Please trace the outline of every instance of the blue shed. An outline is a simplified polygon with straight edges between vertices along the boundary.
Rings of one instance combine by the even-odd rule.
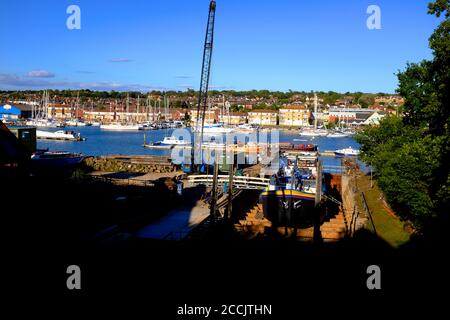
[[[19,118],[21,114],[21,110],[15,106],[7,104],[0,106],[0,119],[4,119],[15,120]]]

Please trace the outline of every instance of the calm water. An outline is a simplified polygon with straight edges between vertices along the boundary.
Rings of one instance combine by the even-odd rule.
[[[38,148],[43,149],[47,148],[53,151],[67,151],[81,153],[85,155],[93,156],[117,154],[130,155],[170,155],[170,150],[158,149],[149,149],[142,146],[144,142],[144,131],[132,132],[118,132],[101,130],[99,127],[84,127],[70,128],[68,127],[64,129],[80,132],[88,141],[77,142],[69,141],[60,141],[38,140]],[[333,150],[350,147],[359,148],[358,143],[352,138],[329,138],[317,137],[313,139],[309,138],[300,137],[297,131],[280,131],[280,142],[305,143],[310,143],[317,144],[321,150]],[[146,136],[147,142],[153,142],[162,140],[167,135],[171,135],[172,130],[154,130],[146,132]],[[328,157],[323,157],[324,164],[329,165],[339,165],[341,160]],[[62,130],[56,127],[55,129],[46,129],[52,131]]]

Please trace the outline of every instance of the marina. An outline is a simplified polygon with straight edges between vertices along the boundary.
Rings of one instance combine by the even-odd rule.
[[[91,156],[115,155],[115,154],[168,156],[171,154],[172,146],[146,144],[144,149],[143,145],[144,133],[139,131],[123,132],[105,131],[101,130],[97,127],[92,126],[90,127],[80,127],[76,129],[82,136],[86,138],[85,142],[81,144],[69,141],[65,142],[61,141],[38,140],[38,149],[63,150],[81,153]],[[280,131],[280,143],[298,144],[313,143],[317,144],[322,157],[326,157],[325,164],[332,165],[340,165],[339,159],[333,159],[334,155],[334,150],[351,147],[355,149],[359,148],[358,144],[352,137],[348,137],[340,139],[334,139],[323,137],[299,139],[295,131]],[[173,129],[162,129],[158,130],[151,130],[146,133],[148,141],[162,141],[167,136],[171,136]],[[49,131],[57,131],[57,129],[45,129]]]
[[[106,318],[108,310],[125,319],[255,319],[352,318],[383,313],[383,318],[423,311],[427,319],[439,318],[445,297],[450,203],[450,0],[386,1],[228,1],[224,0],[172,1],[18,1],[1,1],[2,53],[0,75],[0,204],[6,256],[2,256],[12,288],[5,289],[6,306],[22,305],[13,312],[71,315]]]
[[[368,3],[361,1],[242,1],[198,0],[105,2],[94,0],[69,2],[3,1],[1,25],[4,32],[0,76],[0,158],[1,206],[7,250],[6,264],[18,274],[6,273],[19,293],[46,290],[71,312],[88,303],[90,312],[94,306],[117,313],[128,297],[133,304],[125,310],[128,319],[142,306],[141,317],[160,319],[216,318],[303,319],[309,311],[319,318],[363,316],[379,310],[390,315],[394,304],[403,312],[425,305],[428,318],[437,318],[436,300],[429,306],[423,301],[444,286],[439,270],[445,272],[450,204],[450,119],[448,89],[450,81],[450,0],[439,0]],[[54,298],[38,305],[51,312]],[[415,292],[423,284],[426,290]]]

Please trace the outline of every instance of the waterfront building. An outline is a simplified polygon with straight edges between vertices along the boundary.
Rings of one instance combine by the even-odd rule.
[[[230,112],[230,115],[224,114],[219,115],[219,122],[226,124],[234,125],[238,125],[247,123],[247,113],[241,112]]]
[[[279,120],[279,125],[282,126],[297,127],[301,127],[309,124],[310,111],[306,107],[302,105],[291,105],[279,109],[279,114],[278,112]]]
[[[277,124],[278,112],[273,110],[254,110],[248,112],[248,123],[251,124],[265,126],[265,125],[270,126],[276,126]]]
[[[363,118],[364,120],[368,118],[370,115],[374,113],[374,111],[369,109],[363,108],[347,108],[333,107],[328,110],[328,112],[329,122],[344,121],[354,121]]]
[[[366,120],[361,123],[364,125],[379,125],[382,118],[383,119],[385,116],[385,114],[380,112],[375,112],[369,116]]]
[[[85,121],[92,122],[137,122],[150,121],[154,120],[156,121],[161,120],[161,114],[158,112],[153,113],[149,112],[150,113],[142,112],[138,113],[134,112],[124,112],[102,111],[85,111],[83,114],[83,118]],[[169,115],[168,113],[168,118],[170,118]]]
[[[21,111],[18,107],[8,104],[4,104],[6,105],[0,106],[0,119],[3,120],[16,120],[21,117]]]
[[[219,119],[217,110],[205,110],[205,123],[216,123]],[[189,112],[190,118],[192,124],[195,125],[197,118],[197,110],[196,108],[192,108]],[[202,110],[199,111],[202,112]]]
[[[62,120],[67,120],[76,118],[80,118],[84,115],[81,109],[78,109],[78,111],[75,107],[68,105],[51,103],[53,104],[48,104],[47,110],[47,114],[49,119]]]

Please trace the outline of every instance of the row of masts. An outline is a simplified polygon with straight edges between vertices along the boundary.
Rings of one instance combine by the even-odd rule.
[[[43,93],[40,103],[36,105],[32,104],[32,119],[39,120],[47,120],[48,118],[49,93],[46,89]]]
[[[170,101],[168,97],[164,96],[162,105],[160,99],[156,100],[152,100],[148,96],[145,103],[141,111],[141,99],[138,95],[135,114],[145,113],[145,120],[155,122],[169,119],[170,109]],[[37,120],[49,120],[49,109],[51,113],[49,92],[45,90],[42,95],[42,97],[38,104],[32,104],[32,109],[31,111],[32,119]],[[76,100],[71,109],[72,117],[77,118],[80,107],[80,99],[78,93]],[[133,116],[130,110],[129,94],[127,94],[127,98],[125,104],[126,120],[131,123]],[[115,103],[111,102],[109,111],[115,114],[117,113],[117,107],[119,104],[116,99]],[[91,99],[89,109],[92,113],[94,110],[94,103]]]
[[[225,95],[222,95],[222,107],[219,109],[220,115],[219,119],[223,120],[226,117],[228,121],[226,122],[231,125],[231,120],[230,105],[231,107],[230,102],[225,100]],[[210,124],[211,124],[215,121],[211,118],[212,110],[212,106],[210,98],[208,96],[208,107],[207,109],[208,111],[207,120],[209,120],[205,123]],[[202,122],[202,115],[198,113],[197,118],[200,119],[196,122],[198,126],[195,131],[200,131],[200,125]]]
[[[148,96],[145,103],[142,107],[141,104],[141,99],[138,95],[135,111],[135,114],[145,113],[146,115],[145,120],[155,122],[169,119],[170,109],[170,101],[168,97],[164,96],[163,99],[163,103],[161,103],[161,99],[156,100],[152,100]],[[50,100],[49,93],[46,89],[43,93],[40,103],[36,105],[32,105],[32,118],[38,120],[47,120],[50,118],[48,114],[50,105]],[[228,118],[228,123],[231,123],[230,112],[230,103],[225,100],[224,94],[222,97],[222,106],[220,109],[220,119]],[[80,107],[80,98],[78,92],[77,94],[76,100],[72,108],[72,117],[77,118]],[[130,111],[130,106],[129,95],[128,93],[125,104],[126,120],[127,122],[131,122],[133,117]],[[110,102],[109,112],[114,112],[115,116],[117,112],[117,106],[121,105],[116,99],[115,103]],[[94,103],[91,99],[89,109],[92,113],[94,110]],[[211,118],[211,112],[208,113],[208,118],[209,122],[214,121]],[[208,103],[208,110],[211,111],[212,108],[210,100]]]

